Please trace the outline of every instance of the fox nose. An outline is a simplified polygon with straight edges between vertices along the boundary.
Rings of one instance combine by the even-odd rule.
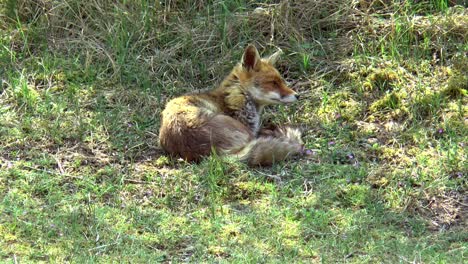
[[[296,101],[297,100],[299,100],[300,96],[299,94],[295,94]]]

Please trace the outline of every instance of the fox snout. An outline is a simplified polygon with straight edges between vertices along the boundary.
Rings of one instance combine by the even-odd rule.
[[[280,101],[284,103],[291,103],[296,101],[299,100],[299,94],[290,88],[286,86],[283,86],[282,91],[280,94],[281,96]]]
[[[299,98],[299,94],[298,94],[295,92],[291,93],[293,94],[286,95],[281,97],[280,101],[284,103],[291,103],[297,101]]]

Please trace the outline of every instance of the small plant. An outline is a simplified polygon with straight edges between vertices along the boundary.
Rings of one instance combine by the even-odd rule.
[[[301,54],[302,61],[301,62],[301,67],[304,72],[308,72],[310,68],[310,55],[305,53]]]
[[[392,91],[397,84],[399,79],[397,73],[391,70],[377,69],[369,75],[365,81],[363,86],[365,90],[374,91],[387,92]]]

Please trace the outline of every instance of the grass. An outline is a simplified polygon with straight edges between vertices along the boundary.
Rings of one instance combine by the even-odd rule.
[[[84,4],[76,0],[54,1],[5,0],[0,2],[0,232],[0,261],[7,262],[241,262],[463,263],[467,253],[467,173],[466,148],[467,140],[468,26],[466,1],[203,1],[94,1]],[[246,43],[255,43],[264,55],[280,47],[285,53],[278,66],[301,96],[301,102],[292,105],[273,107],[266,111],[264,119],[271,122],[301,125],[305,129],[304,142],[314,153],[310,157],[278,164],[270,168],[249,168],[244,164],[213,155],[199,164],[191,164],[167,157],[156,144],[160,114],[167,100],[183,93],[216,86],[238,60]]]

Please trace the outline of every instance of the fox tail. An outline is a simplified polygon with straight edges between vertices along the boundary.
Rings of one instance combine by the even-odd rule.
[[[263,165],[267,166],[290,157],[303,154],[304,150],[303,143],[301,137],[301,133],[299,129],[288,127],[280,127],[266,135],[262,135],[251,141],[241,149],[235,153],[232,153],[235,157],[246,162],[250,165]]]

